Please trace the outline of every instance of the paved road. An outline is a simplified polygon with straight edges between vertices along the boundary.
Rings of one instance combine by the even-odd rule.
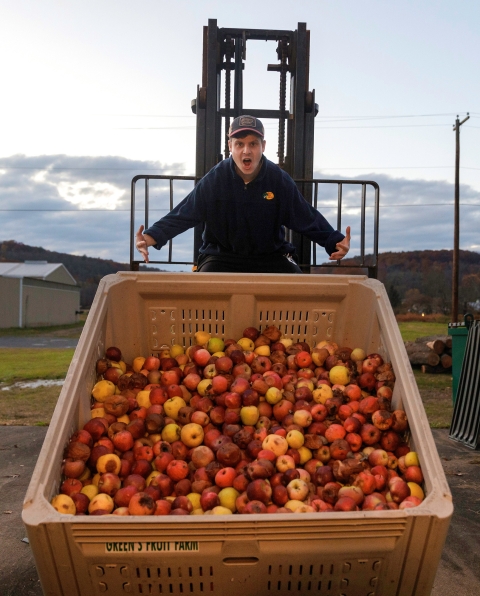
[[[78,343],[78,339],[70,338],[61,338],[45,336],[0,336],[0,348],[75,348]]]
[[[479,504],[480,472],[480,452],[472,450],[462,444],[450,441],[447,430],[434,429],[433,435],[452,491],[455,509],[431,596],[478,596],[480,592],[480,508]],[[0,583],[2,596],[41,596],[42,592],[30,547],[22,540],[27,536],[21,520],[22,502],[46,432],[46,427],[4,427],[0,429],[0,541],[2,554],[0,558]]]

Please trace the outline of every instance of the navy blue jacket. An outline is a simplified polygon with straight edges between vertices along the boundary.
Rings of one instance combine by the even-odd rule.
[[[344,238],[343,234],[334,230],[324,217],[303,198],[292,178],[275,164],[264,157],[261,169],[257,177],[247,185],[236,172],[232,157],[215,165],[198,183],[190,194],[170,212],[144,232],[156,240],[155,248],[159,249],[175,236],[199,224],[204,223],[203,243],[200,249],[201,254],[218,256],[223,259],[233,261],[253,257],[264,257],[277,254],[295,254],[295,247],[285,240],[285,227],[302,234],[314,242],[324,247],[329,255],[336,250],[336,244]]]

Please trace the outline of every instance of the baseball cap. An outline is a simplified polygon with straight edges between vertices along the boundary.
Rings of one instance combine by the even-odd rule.
[[[252,116],[247,115],[243,115],[238,117],[233,120],[230,126],[229,133],[228,137],[235,137],[239,132],[249,131],[254,133],[264,138],[264,127],[260,120]]]

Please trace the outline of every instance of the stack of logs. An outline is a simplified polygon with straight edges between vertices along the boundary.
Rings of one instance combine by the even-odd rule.
[[[451,371],[452,363],[452,340],[451,336],[430,336],[417,338],[415,341],[409,341],[405,342],[406,351],[412,366],[421,367],[422,372],[427,373],[447,373]]]

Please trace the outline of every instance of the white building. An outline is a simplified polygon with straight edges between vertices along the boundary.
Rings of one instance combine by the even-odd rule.
[[[46,326],[70,324],[76,322],[80,304],[80,288],[73,277],[62,263],[49,263],[45,261],[26,261],[21,263],[0,262],[0,328]]]

